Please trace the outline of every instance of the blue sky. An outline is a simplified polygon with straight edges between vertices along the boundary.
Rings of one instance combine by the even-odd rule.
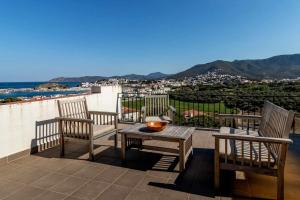
[[[232,60],[236,59],[261,58],[282,54],[300,53],[300,0],[294,0],[279,1],[273,0],[128,0],[0,0],[0,82],[7,81],[41,81],[60,76],[108,75],[120,75],[132,73],[143,74],[159,71],[166,73],[174,73],[188,68],[195,64],[208,62],[218,59]]]

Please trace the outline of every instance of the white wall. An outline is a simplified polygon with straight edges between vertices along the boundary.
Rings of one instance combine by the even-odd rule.
[[[49,119],[54,118],[58,116],[57,99],[49,99],[40,101],[28,102],[12,104],[0,105],[0,158],[2,158],[12,154],[26,150],[31,148],[31,144],[35,137],[35,125],[36,121],[40,121]],[[121,86],[103,86],[101,89],[101,93],[88,95],[82,95],[87,98],[87,101],[89,110],[102,111],[107,111],[114,112],[118,111],[117,108],[117,103],[118,95],[121,91]],[[82,98],[82,96],[76,97],[67,97],[63,99],[67,99]]]

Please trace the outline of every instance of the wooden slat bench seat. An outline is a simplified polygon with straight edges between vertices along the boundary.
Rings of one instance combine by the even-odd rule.
[[[226,140],[220,140],[219,143],[219,147],[220,155],[223,159],[227,159],[229,163],[235,159],[237,163],[238,162],[242,163],[243,162],[249,164],[249,166],[252,161],[252,165],[258,165],[260,164],[264,166],[267,166],[268,164],[273,165],[275,164],[275,161],[272,155],[269,159],[268,157],[268,150],[264,143],[254,142],[251,143],[239,140],[236,140],[228,139]],[[228,127],[221,127],[220,132],[220,133],[227,134],[232,134],[244,136],[259,137],[258,132],[254,131],[248,131],[236,129]],[[267,162],[270,161],[270,163]]]
[[[286,110],[267,101],[266,101],[263,108],[262,116],[254,117],[256,116],[249,116],[249,119],[257,118],[260,119],[260,123],[258,131],[254,131],[230,128],[231,127],[221,127],[219,133],[214,134],[215,138],[215,188],[219,190],[219,179],[220,169],[228,170],[253,172],[277,177],[277,199],[284,199],[284,169],[288,145],[292,142],[289,138],[289,133],[291,129],[294,117],[294,112]],[[241,118],[245,119],[248,117],[244,115],[220,115],[220,117],[231,118]]]

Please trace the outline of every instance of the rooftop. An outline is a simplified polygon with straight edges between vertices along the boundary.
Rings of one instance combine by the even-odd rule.
[[[92,199],[126,200],[153,199],[178,199],[182,200],[233,199],[264,198],[271,199],[276,197],[276,186],[275,178],[261,175],[224,172],[221,176],[221,196],[216,196],[214,192],[213,181],[214,140],[210,131],[204,131],[196,130],[193,135],[193,156],[188,162],[185,172],[179,173],[177,156],[171,154],[151,151],[128,151],[127,163],[122,163],[120,157],[120,149],[113,149],[113,140],[109,138],[103,138],[96,141],[96,159],[93,163],[87,160],[88,156],[87,144],[70,141],[66,142],[66,154],[64,158],[59,158],[59,145],[41,152],[14,160],[0,167],[0,199],[26,200],[31,199],[65,199],[69,200]],[[292,138],[294,142],[289,148],[288,156],[285,171],[285,199],[294,199],[300,195],[300,135],[292,134]],[[159,142],[163,147],[173,145],[165,142]],[[129,125],[121,124],[121,129]],[[151,144],[155,141],[146,141]]]

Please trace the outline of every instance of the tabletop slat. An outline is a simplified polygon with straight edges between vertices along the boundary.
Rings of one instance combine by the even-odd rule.
[[[127,133],[133,134],[150,136],[154,136],[170,138],[186,139],[190,137],[194,131],[196,129],[193,127],[189,127],[179,126],[169,125],[163,130],[159,132],[153,132],[148,130],[146,125],[144,124],[135,124],[135,125],[128,127],[120,131],[119,133],[124,134],[129,134]]]

